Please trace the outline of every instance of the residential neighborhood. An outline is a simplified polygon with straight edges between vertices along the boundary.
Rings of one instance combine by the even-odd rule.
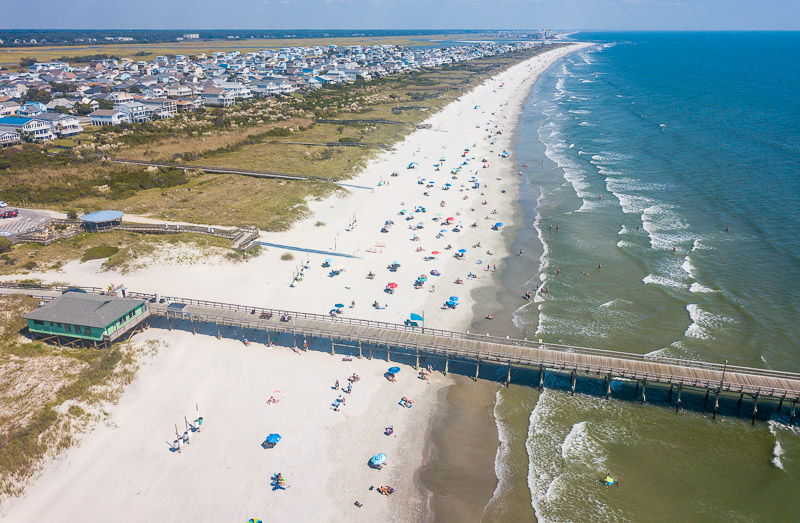
[[[86,126],[111,126],[152,121],[175,116],[178,112],[191,111],[204,107],[226,107],[258,97],[267,97],[317,89],[323,86],[372,80],[376,78],[476,59],[546,44],[530,42],[482,42],[439,48],[416,48],[393,45],[292,47],[262,50],[243,54],[239,51],[215,52],[210,54],[162,56],[146,61],[127,58],[94,60],[87,64],[71,64],[62,60],[33,63],[20,71],[0,70],[0,146],[15,145],[27,141],[45,141],[79,135]]]

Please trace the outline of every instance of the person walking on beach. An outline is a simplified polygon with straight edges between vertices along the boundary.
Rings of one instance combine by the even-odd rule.
[[[339,390],[340,386],[338,379],[335,381],[334,390]]]

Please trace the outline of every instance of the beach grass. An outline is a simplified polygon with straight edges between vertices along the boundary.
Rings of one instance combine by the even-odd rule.
[[[30,243],[15,244],[10,251],[0,255],[0,275],[17,274],[25,274],[33,270],[58,270],[67,262],[79,259],[85,262],[89,260],[107,258],[104,267],[108,269],[123,269],[136,260],[149,256],[161,246],[167,244],[184,244],[200,252],[206,251],[214,253],[230,249],[228,239],[193,233],[182,233],[170,235],[146,235],[123,231],[115,231],[101,234],[82,233],[72,238],[58,241],[47,246]]]
[[[73,444],[73,421],[87,416],[84,408],[70,409],[64,414],[59,413],[58,406],[68,401],[86,401],[90,399],[107,398],[98,388],[107,382],[125,356],[118,346],[106,351],[59,348],[39,342],[22,342],[18,334],[27,324],[20,316],[36,307],[38,301],[25,295],[0,296],[3,313],[0,318],[0,365],[4,378],[0,393],[0,495],[18,495],[25,482],[36,470],[43,458],[53,452]]]

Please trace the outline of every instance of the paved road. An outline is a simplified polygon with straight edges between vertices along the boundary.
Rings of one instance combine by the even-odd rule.
[[[10,206],[5,208],[0,209],[0,212],[17,208],[19,211],[19,216],[12,218],[0,218],[0,236],[6,237],[24,232],[40,225],[51,217],[48,213],[37,211],[13,207]]]

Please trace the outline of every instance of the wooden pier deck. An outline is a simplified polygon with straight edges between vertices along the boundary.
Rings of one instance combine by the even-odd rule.
[[[572,393],[578,376],[603,380],[606,384],[606,397],[611,396],[611,380],[629,380],[641,386],[641,401],[645,402],[646,386],[651,385],[667,386],[678,393],[676,409],[680,406],[680,394],[684,388],[715,395],[715,417],[721,394],[737,394],[740,402],[745,395],[752,399],[754,420],[759,399],[780,401],[779,408],[786,402],[791,405],[791,422],[794,418],[796,402],[800,401],[800,373],[745,367],[698,361],[659,357],[599,349],[569,346],[419,327],[345,317],[339,317],[177,297],[164,297],[165,303],[149,302],[151,316],[166,318],[170,329],[186,321],[196,334],[198,324],[216,324],[218,337],[223,326],[238,328],[243,339],[247,330],[264,332],[269,341],[271,333],[289,333],[304,340],[329,339],[333,353],[337,344],[347,343],[351,353],[371,357],[377,351],[390,359],[392,353],[415,357],[418,367],[420,355],[441,357],[445,364],[443,371],[447,373],[450,360],[467,361],[476,364],[476,378],[482,363],[508,367],[508,383],[513,367],[538,368],[540,389],[546,372],[555,372],[570,375]],[[0,283],[0,293],[23,293],[47,299],[59,294],[59,288],[8,287]],[[129,292],[127,296],[149,299],[155,295]],[[90,292],[97,292],[97,288],[86,288]]]

